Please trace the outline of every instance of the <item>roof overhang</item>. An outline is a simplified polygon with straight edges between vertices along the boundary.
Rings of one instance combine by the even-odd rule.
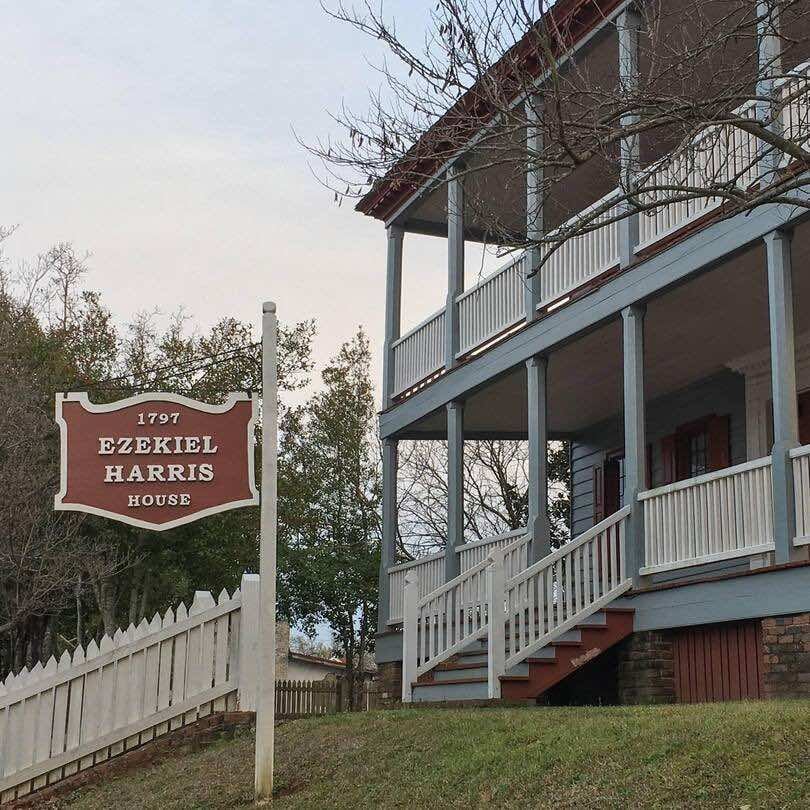
[[[425,133],[400,161],[361,198],[354,208],[361,213],[388,222],[416,195],[423,191],[427,181],[419,182],[414,178],[428,178],[441,175],[446,165],[457,157],[458,150],[450,144],[462,140],[468,143],[496,116],[497,111],[489,107],[474,85]],[[553,55],[558,60],[575,49],[622,7],[628,5],[628,0],[559,0],[536,26],[546,23],[549,29],[558,33]],[[547,69],[547,65],[539,60],[531,46],[531,30],[517,44],[510,48],[493,68],[522,60],[526,70],[539,79]],[[448,132],[452,132],[452,141],[448,139]]]

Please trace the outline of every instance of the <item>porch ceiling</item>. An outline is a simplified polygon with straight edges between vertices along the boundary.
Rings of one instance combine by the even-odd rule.
[[[729,257],[721,265],[647,302],[645,359],[645,391],[648,402],[720,371],[736,359],[768,346],[769,338],[764,246],[758,246]],[[620,417],[622,397],[621,321],[615,319],[553,351],[549,361],[549,428],[552,435],[571,435],[602,420]],[[465,430],[472,437],[525,437],[527,428],[526,371],[521,365],[466,397]],[[797,334],[810,330],[810,274],[805,270],[810,264],[810,223],[798,226],[793,240],[794,284],[794,305]],[[445,435],[446,423],[444,411],[439,409],[411,427],[402,437],[435,437]]]

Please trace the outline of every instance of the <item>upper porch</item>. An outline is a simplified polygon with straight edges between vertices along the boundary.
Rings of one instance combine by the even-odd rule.
[[[380,421],[381,436],[399,434],[443,398],[446,403],[469,385],[471,389],[506,370],[500,359],[530,345],[533,351],[546,351],[619,311],[622,306],[650,295],[703,270],[732,253],[747,247],[774,229],[802,219],[807,209],[771,206],[726,219],[722,199],[701,196],[688,201],[667,203],[644,213],[617,220],[618,208],[609,204],[621,191],[615,186],[550,231],[562,233],[602,211],[592,222],[596,229],[564,241],[558,248],[523,252],[509,259],[503,266],[465,290],[464,241],[479,238],[478,207],[468,205],[466,188],[475,185],[474,198],[511,211],[517,204],[505,196],[531,195],[529,177],[523,187],[507,183],[495,194],[496,178],[479,178],[475,172],[454,177],[451,169],[445,186],[414,207],[413,220],[389,224],[383,410]],[[448,233],[448,283],[444,306],[401,335],[401,311],[404,237],[409,226],[420,232]],[[758,182],[756,167],[750,163],[758,148],[756,138],[730,131],[727,141],[708,130],[672,163],[664,157],[643,171],[697,187],[717,182],[718,172],[732,178],[745,175],[749,184]],[[782,112],[782,126],[803,138],[810,134],[810,95],[798,95]],[[605,189],[607,177],[587,175],[573,177],[568,193],[570,208],[574,199],[590,201],[594,190]],[[782,80],[779,91],[789,95],[808,84],[810,61],[794,68],[795,78]],[[797,199],[807,199],[806,189],[798,190]],[[781,165],[785,170],[790,162],[785,155]],[[433,386],[436,393],[422,395]]]

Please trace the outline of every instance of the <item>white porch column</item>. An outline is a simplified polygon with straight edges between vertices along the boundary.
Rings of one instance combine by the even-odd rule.
[[[386,437],[382,442],[382,539],[379,578],[378,633],[385,633],[388,629],[390,598],[390,585],[388,568],[395,564],[398,527],[398,493],[397,484],[398,462],[398,440]]]
[[[790,235],[782,231],[774,231],[765,237],[767,257],[774,440],[772,460],[775,557],[777,563],[788,562],[792,557],[795,522],[792,465],[788,450],[798,445],[798,418],[794,331]]]
[[[527,131],[527,151],[528,155],[526,177],[526,227],[527,241],[538,240],[543,236],[543,171],[535,163],[536,156],[541,153],[543,146],[543,134],[540,125],[540,112],[537,106],[538,102],[537,98],[528,98],[525,103],[525,113],[528,124]],[[541,256],[539,247],[528,248],[527,270],[531,274],[526,278],[525,295],[525,316],[528,323],[538,318],[537,307],[541,299],[541,290],[539,269]]]
[[[448,486],[448,499],[447,540],[445,554],[445,582],[459,575],[459,557],[457,547],[463,543],[464,537],[464,444],[463,403],[455,401],[447,404]]]
[[[631,7],[622,12],[617,19],[618,41],[619,81],[624,93],[631,95],[637,90],[639,82],[639,33],[641,26],[641,18],[637,10]],[[640,160],[638,135],[623,137],[620,144],[620,184],[625,193],[634,189]],[[624,269],[634,263],[635,249],[639,240],[639,222],[638,213],[634,213],[619,221],[620,266]],[[641,119],[637,113],[626,113],[620,118],[621,127],[629,127],[637,123]],[[629,203],[625,203],[625,211],[630,209]]]
[[[464,291],[464,193],[462,172],[465,170],[463,164],[455,164],[448,169],[447,192],[448,258],[448,283],[445,318],[445,368],[449,370],[457,365],[457,354],[459,350],[459,332],[458,309],[455,299]]]
[[[632,305],[622,310],[623,326],[624,429],[624,448],[625,452],[624,467],[625,482],[624,489],[624,503],[632,507],[626,539],[626,571],[637,582],[640,568],[644,563],[644,537],[643,512],[637,496],[644,489],[646,480],[646,451],[644,385],[644,329],[645,305]]]
[[[548,517],[548,483],[547,460],[548,431],[547,424],[547,373],[548,359],[543,356],[535,356],[526,361],[527,371],[528,411],[528,454],[529,458],[528,473],[529,480],[528,503],[528,530],[531,536],[530,557],[530,564],[538,561],[550,552],[550,527]]]
[[[395,370],[392,344],[400,337],[401,319],[402,264],[404,229],[397,225],[390,225],[387,230],[387,259],[384,348],[383,357],[383,409],[390,407],[394,393]]]
[[[782,74],[782,46],[780,36],[779,0],[758,0],[757,5],[758,71],[757,96],[774,100],[774,82]],[[764,187],[772,184],[774,175],[778,171],[781,158],[780,152],[761,142],[761,151],[759,169],[760,185]],[[757,116],[759,120],[767,122],[767,129],[778,133],[781,129],[781,121],[773,116],[773,101],[762,100],[758,103]]]

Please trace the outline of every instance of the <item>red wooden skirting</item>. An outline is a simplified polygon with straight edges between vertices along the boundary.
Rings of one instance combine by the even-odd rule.
[[[699,627],[676,631],[674,641],[675,687],[677,701],[686,703],[761,699],[762,695],[761,627],[759,622],[742,622]]]

